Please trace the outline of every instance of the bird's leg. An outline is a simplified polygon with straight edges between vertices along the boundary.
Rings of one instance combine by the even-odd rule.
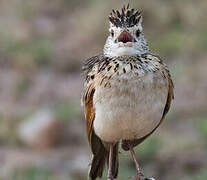
[[[112,143],[110,144],[109,157],[108,172],[107,176],[107,180],[114,180],[113,176],[112,175],[112,168],[113,154],[113,148],[114,144]]]
[[[137,177],[138,179],[136,180],[143,180],[144,179],[144,175],[142,173],[137,160],[135,154],[134,150],[131,144],[129,143],[128,142],[129,149],[133,160],[135,164],[137,173]]]

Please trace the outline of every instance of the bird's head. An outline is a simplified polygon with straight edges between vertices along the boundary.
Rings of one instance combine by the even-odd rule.
[[[118,11],[113,10],[109,17],[110,25],[110,26],[109,30],[110,34],[107,39],[104,48],[104,55],[111,57],[125,55],[130,55],[143,54],[149,52],[149,49],[147,43],[144,38],[142,26],[142,19],[141,12],[139,11],[134,12],[134,9],[130,9],[128,4],[126,8],[125,5],[121,10],[121,11],[116,10]]]

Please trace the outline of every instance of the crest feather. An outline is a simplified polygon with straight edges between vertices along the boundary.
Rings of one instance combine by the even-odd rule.
[[[136,11],[135,13],[134,9],[130,9],[129,4],[126,6],[124,5],[122,9],[121,10],[121,11],[116,10],[112,9],[112,13],[110,13],[109,20],[111,23],[117,27],[133,27],[133,26],[138,24],[141,17],[141,11]]]

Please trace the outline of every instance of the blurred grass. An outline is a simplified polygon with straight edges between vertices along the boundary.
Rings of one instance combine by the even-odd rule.
[[[28,91],[32,82],[31,83],[31,78],[30,78],[26,76],[27,77],[23,77],[17,85],[16,90],[15,89],[17,99],[19,99],[23,97]]]
[[[0,145],[9,146],[14,147],[18,145],[18,139],[16,133],[17,128],[21,118],[16,116],[10,117],[9,117],[10,119],[6,118],[8,117],[0,116],[1,119],[0,120],[1,125],[0,132]]]
[[[12,64],[16,64],[21,62],[18,61],[32,61],[29,63],[33,63],[33,64],[38,66],[45,65],[49,65],[52,54],[53,49],[52,46],[52,42],[50,38],[42,37],[37,38],[33,37],[35,38],[27,41],[19,41],[14,39],[10,39],[4,40],[4,50],[3,48],[4,53],[8,54],[11,56],[11,60],[9,61],[13,60]]]
[[[164,57],[175,57],[176,55],[183,54],[195,54],[197,55],[203,52],[207,47],[207,42],[206,33],[202,31],[201,30],[199,34],[198,32],[186,31],[185,29],[173,28],[175,29],[170,29],[166,32],[159,34],[161,35],[157,38],[154,37],[154,38],[150,36],[151,41],[150,42],[151,48],[156,51]]]
[[[200,172],[195,175],[193,175],[192,180],[206,180],[207,178],[207,173],[206,169],[202,169]]]
[[[207,138],[207,115],[201,115],[201,116],[197,118],[197,122],[198,122],[196,125],[198,129],[198,131],[203,139],[205,140],[203,141],[205,146],[206,146],[207,149],[207,141],[205,141]]]
[[[57,180],[52,172],[51,173],[48,169],[42,168],[32,167],[28,167],[24,169],[21,169],[17,170],[9,176],[8,180]]]
[[[159,137],[155,136],[151,136],[136,148],[135,147],[135,151],[141,163],[149,163],[147,162],[152,161],[157,158],[158,153],[162,147],[162,143],[160,138],[159,140]]]
[[[65,123],[69,123],[76,120],[79,115],[80,117],[80,110],[79,112],[80,103],[79,105],[77,101],[75,101],[71,100],[71,101],[59,103],[55,105],[53,109],[54,113],[58,120],[60,120]]]

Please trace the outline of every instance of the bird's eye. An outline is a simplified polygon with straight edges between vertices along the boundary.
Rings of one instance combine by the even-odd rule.
[[[111,36],[114,37],[114,32],[115,31],[111,30]]]
[[[141,33],[140,30],[137,30],[136,33],[136,37],[139,37]]]

